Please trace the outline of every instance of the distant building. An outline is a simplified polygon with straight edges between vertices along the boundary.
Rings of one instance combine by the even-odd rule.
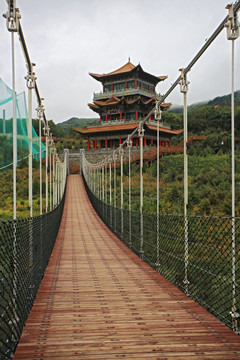
[[[86,136],[88,140],[88,149],[107,148],[111,148],[118,147],[137,126],[142,119],[150,112],[155,105],[155,102],[161,97],[156,92],[155,88],[158,83],[165,80],[168,76],[155,76],[144,71],[140,64],[134,66],[129,60],[125,65],[118,69],[107,74],[101,74],[89,73],[93,78],[102,83],[103,89],[101,93],[94,93],[93,103],[89,103],[88,106],[99,115],[99,124],[96,126],[90,126],[86,129],[76,128],[74,130]],[[157,139],[157,123],[151,115],[150,118],[144,125],[145,132],[144,135],[144,146],[151,146],[156,145]],[[160,146],[171,146],[171,137],[180,131],[170,130],[170,126],[160,124]],[[139,146],[138,132],[132,137],[132,146]],[[162,111],[168,109],[172,104],[164,102],[161,106]]]

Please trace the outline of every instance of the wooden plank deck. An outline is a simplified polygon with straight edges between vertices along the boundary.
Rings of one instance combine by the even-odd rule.
[[[66,201],[60,229],[54,250],[32,310],[28,319],[15,354],[14,359],[34,360],[59,359],[92,359],[96,360],[107,359],[155,359],[161,360],[182,359],[186,360],[199,359],[240,359],[240,338],[206,311],[163,278],[122,244],[99,219],[88,200],[81,177],[76,174],[68,178]]]

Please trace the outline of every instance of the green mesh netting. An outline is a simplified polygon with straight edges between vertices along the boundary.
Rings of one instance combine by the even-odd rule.
[[[4,82],[0,77],[0,145],[3,150],[5,144],[12,144],[13,132],[13,113],[12,90]],[[21,92],[23,93],[16,94],[16,106],[17,128],[17,136],[18,154],[18,158],[26,156],[28,152],[29,147],[29,143],[27,130],[28,122],[28,113],[26,103],[25,92]],[[39,150],[40,140],[34,128],[32,126],[32,133],[33,143],[32,150],[34,159],[38,160],[40,155]],[[1,151],[0,158],[0,169],[5,166],[11,163],[9,151]],[[42,142],[41,147],[42,153],[42,157],[45,157],[45,146]]]

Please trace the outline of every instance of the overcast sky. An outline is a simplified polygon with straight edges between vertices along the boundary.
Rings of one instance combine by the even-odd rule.
[[[35,68],[40,95],[45,98],[46,117],[58,123],[73,117],[94,117],[98,115],[88,108],[88,102],[92,102],[93,92],[101,92],[101,84],[89,76],[89,72],[106,73],[115,70],[125,64],[130,56],[133,65],[140,63],[144,71],[157,75],[168,75],[168,79],[157,86],[157,92],[165,93],[179,75],[179,68],[186,67],[227,14],[227,0],[114,0],[16,0],[22,17],[21,23],[32,62],[38,64]],[[231,88],[230,78],[231,42],[226,40],[225,28],[215,41],[189,73],[189,104],[229,93]],[[0,77],[11,87],[11,66],[10,35],[7,31],[5,19],[0,16]],[[17,68],[17,92],[25,90],[26,67],[18,40],[16,44]],[[240,64],[239,57],[240,39],[236,42],[236,89],[240,89]],[[178,86],[167,100],[179,105],[182,100]],[[6,13],[7,7],[5,0],[0,1],[0,13]]]

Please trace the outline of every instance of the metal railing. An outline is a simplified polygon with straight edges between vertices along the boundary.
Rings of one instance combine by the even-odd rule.
[[[124,88],[117,90],[103,92],[95,93],[94,91],[94,95],[93,100],[99,100],[108,98],[112,96],[112,95],[121,96],[126,96],[138,94],[144,95],[149,97],[156,96],[157,100],[160,100],[161,96],[161,94],[156,94],[158,93],[154,92],[144,89],[140,87],[132,87],[126,89]]]
[[[188,295],[233,330],[238,329],[240,324],[239,318],[233,319],[232,314],[232,303],[240,304],[240,219],[235,217],[236,245],[236,259],[235,280],[232,276],[233,259],[232,248],[232,217],[187,216],[188,236],[188,253],[186,259],[185,236],[186,218],[182,215],[169,215],[132,211],[111,206],[94,195],[84,179],[86,189],[90,200],[98,215],[120,240],[164,277],[181,290],[186,293],[186,284],[185,280],[186,270],[188,277]],[[143,239],[140,233],[141,223],[143,224]],[[160,228],[157,235],[157,224]]]
[[[54,210],[46,214],[31,218],[4,221],[0,221],[0,359],[11,359],[19,340],[25,323],[30,312],[50,257],[57,236],[63,211],[65,192],[62,200]]]

